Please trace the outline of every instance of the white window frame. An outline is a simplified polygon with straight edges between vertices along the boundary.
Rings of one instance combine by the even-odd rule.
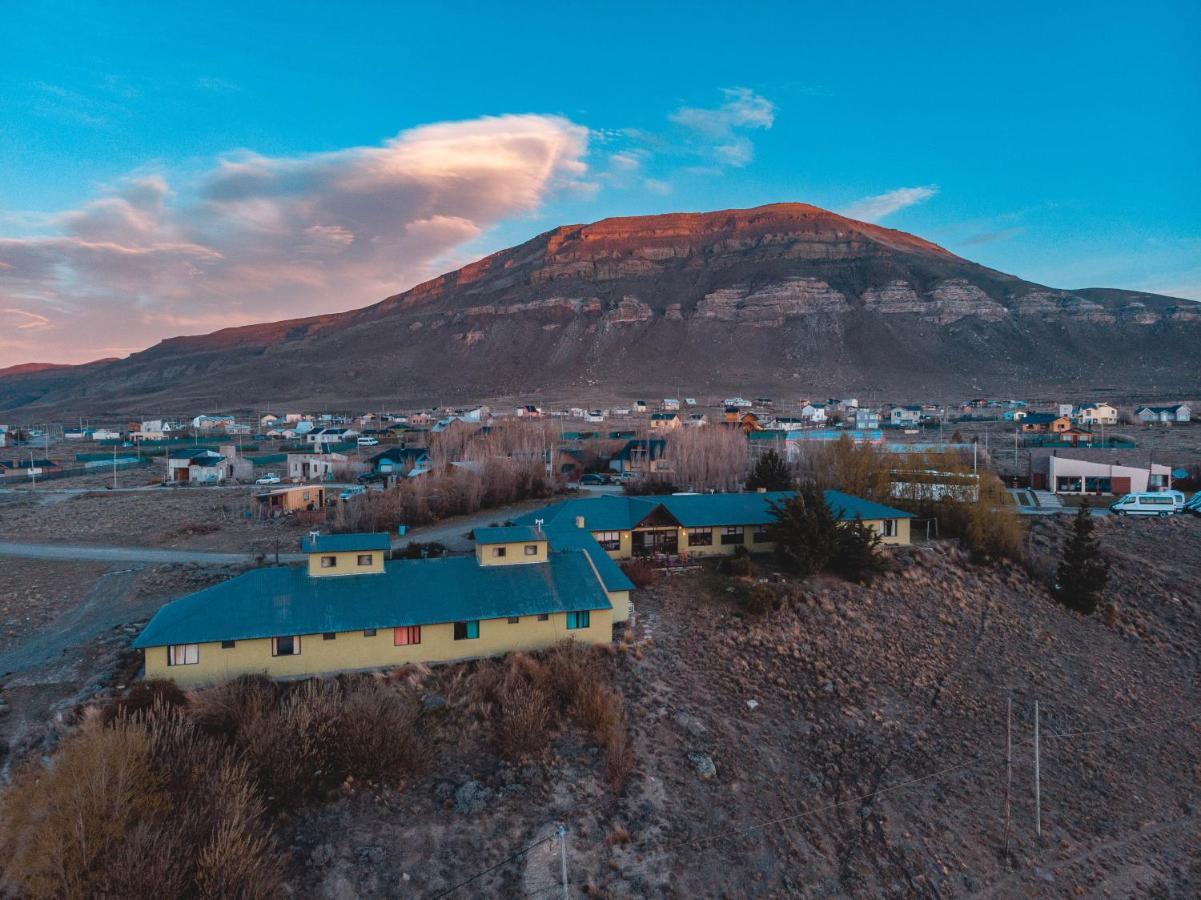
[[[199,643],[168,645],[168,667],[198,664]]]
[[[892,519],[884,519],[882,522],[881,533],[883,537],[893,537],[897,536],[897,521]]]
[[[280,657],[297,656],[301,654],[301,635],[286,635],[271,638],[271,652],[273,658]],[[293,652],[288,654],[280,654],[278,651],[278,642],[282,637],[290,637],[293,642]]]

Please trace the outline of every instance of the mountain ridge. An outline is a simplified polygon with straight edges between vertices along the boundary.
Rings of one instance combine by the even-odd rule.
[[[1058,290],[968,261],[921,237],[849,219],[807,204],[772,204],[751,209],[614,218],[556,228],[359,309],[170,338],[116,363],[88,364],[86,373],[61,368],[0,379],[0,409],[63,409],[81,402],[130,411],[162,403],[301,402],[389,398],[396,402],[461,402],[523,395],[560,396],[652,394],[685,380],[692,391],[783,388],[894,392],[899,400],[990,389],[1023,392],[1102,389],[1094,375],[1103,360],[1123,360],[1131,390],[1200,388],[1189,351],[1201,331],[1201,303],[1118,289]]]

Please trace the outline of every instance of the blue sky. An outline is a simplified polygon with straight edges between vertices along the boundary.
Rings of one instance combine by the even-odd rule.
[[[832,4],[458,4],[168,4],[38,3],[6,6],[0,49],[0,365],[32,360],[74,361],[129,352],[172,334],[361,305],[555,225],[619,215],[739,207],[786,200],[808,202],[912,231],[987,265],[1056,287],[1115,286],[1201,298],[1201,5],[1194,2],[1053,4],[871,3],[841,9]]]

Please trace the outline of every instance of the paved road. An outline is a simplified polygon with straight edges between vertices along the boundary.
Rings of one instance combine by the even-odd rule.
[[[90,545],[45,544],[0,541],[0,556],[9,556],[70,561],[86,560],[119,563],[192,563],[206,565],[239,565],[254,561],[250,554],[184,550],[165,548],[121,547]],[[297,553],[280,553],[280,562],[294,562],[303,561],[304,555]]]

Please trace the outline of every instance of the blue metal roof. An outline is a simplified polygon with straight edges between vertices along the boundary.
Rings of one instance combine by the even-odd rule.
[[[390,537],[387,533],[351,533],[347,534],[318,535],[314,538],[307,536],[301,539],[300,545],[303,552],[348,552],[360,550],[389,550],[391,546]]]
[[[360,630],[613,608],[586,555],[577,549],[551,553],[547,563],[482,567],[472,556],[386,562],[385,573],[344,576],[312,577],[301,567],[257,569],[176,600],[161,608],[134,642],[134,648]]]
[[[540,532],[534,526],[520,525],[513,526],[489,527],[482,527],[474,529],[474,539],[477,544],[511,543],[546,540],[546,535]]]
[[[549,537],[551,549],[558,551],[569,550],[583,550],[591,560],[607,591],[635,591],[635,586],[618,564],[607,554],[588,530],[571,527],[561,529]]]

